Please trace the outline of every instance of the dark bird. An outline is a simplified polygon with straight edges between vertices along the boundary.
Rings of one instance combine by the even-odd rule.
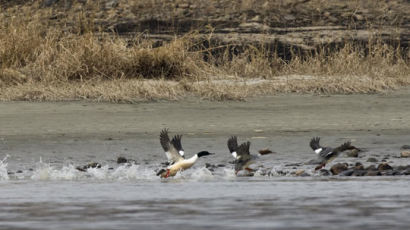
[[[184,151],[181,143],[182,135],[175,135],[171,141],[168,135],[168,129],[163,129],[160,134],[160,142],[163,149],[170,165],[166,169],[162,169],[157,172],[157,176],[159,176],[162,178],[166,178],[170,176],[175,176],[178,171],[182,171],[188,169],[194,165],[198,158],[209,155],[214,154],[207,151],[202,151],[187,159],[184,158]]]
[[[313,137],[310,142],[310,146],[316,154],[318,154],[319,159],[323,162],[314,169],[318,170],[324,167],[328,163],[335,159],[340,153],[344,151],[353,149],[357,149],[356,147],[352,146],[350,141],[346,142],[338,147],[334,148],[330,147],[322,147],[319,142],[320,142],[320,137]]]
[[[246,171],[251,172],[256,171],[248,166],[254,164],[259,157],[258,155],[251,155],[250,152],[250,145],[251,143],[249,141],[245,142],[238,146],[237,140],[237,136],[232,136],[232,137],[228,139],[227,144],[229,150],[232,155],[235,159],[235,171],[236,175],[239,171],[244,170],[248,170]],[[268,154],[273,153],[270,149],[264,149],[259,151],[259,155],[264,155]]]

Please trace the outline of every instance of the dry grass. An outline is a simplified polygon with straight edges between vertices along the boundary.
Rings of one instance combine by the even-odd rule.
[[[213,56],[203,50],[198,50],[199,37],[195,33],[186,35],[154,49],[150,40],[146,40],[143,36],[134,38],[132,45],[126,39],[110,34],[83,29],[81,33],[68,32],[61,28],[50,26],[41,18],[51,16],[51,12],[43,10],[29,18],[24,8],[19,12],[9,10],[0,14],[0,100],[6,101],[13,100],[51,101],[70,100],[84,100],[119,102],[131,102],[162,99],[175,100],[188,96],[197,96],[201,98],[215,100],[242,100],[249,96],[266,95],[291,92],[306,93],[371,93],[410,85],[409,53],[403,55],[403,50],[373,40],[367,45],[368,49],[359,48],[353,44],[347,44],[339,50],[320,50],[309,56],[295,54],[290,61],[283,61],[273,52],[262,47],[247,46],[241,54],[233,55],[227,46],[225,53]],[[85,28],[91,24],[82,22],[78,27]],[[244,1],[240,8],[247,8],[246,3],[254,1]],[[252,79],[265,79],[257,83]],[[216,81],[223,79],[228,81]]]

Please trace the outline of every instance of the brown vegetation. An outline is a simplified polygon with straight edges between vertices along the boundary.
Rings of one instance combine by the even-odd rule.
[[[338,48],[323,46],[309,53],[292,53],[290,60],[279,57],[276,50],[261,43],[244,45],[239,52],[235,52],[236,44],[211,45],[212,29],[208,28],[208,34],[190,32],[157,46],[155,40],[145,37],[143,33],[136,33],[131,39],[108,32],[103,31],[92,18],[84,16],[84,12],[73,14],[70,26],[57,24],[44,19],[56,16],[52,9],[33,5],[11,6],[0,13],[0,100],[33,100],[37,101],[50,100],[74,100],[83,99],[99,101],[128,102],[163,99],[174,100],[192,95],[214,100],[240,100],[250,96],[292,92],[305,93],[361,93],[378,92],[410,85],[409,50],[397,45],[393,46],[379,40],[376,34],[364,47],[351,41]],[[39,9],[35,14],[32,8]]]

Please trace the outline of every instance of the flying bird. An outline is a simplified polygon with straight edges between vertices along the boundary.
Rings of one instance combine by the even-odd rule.
[[[258,155],[251,155],[250,152],[250,142],[245,142],[238,146],[237,137],[233,136],[228,139],[227,144],[229,150],[232,155],[235,159],[235,172],[237,175],[239,171],[244,170],[248,170],[246,171],[251,172],[256,171],[248,166],[254,164],[259,157]],[[264,149],[259,151],[259,155],[264,155],[268,154],[273,153],[270,149]]]
[[[346,142],[343,144],[335,148],[329,147],[322,147],[319,142],[320,142],[320,137],[313,137],[310,142],[310,146],[313,150],[318,156],[322,163],[315,168],[315,170],[318,170],[324,167],[328,163],[335,159],[340,153],[344,151],[353,149],[357,149],[356,147],[352,146],[350,141]]]
[[[157,172],[157,176],[159,176],[162,178],[167,178],[171,176],[175,176],[178,171],[182,171],[192,167],[199,158],[205,156],[214,154],[207,151],[202,151],[187,159],[184,158],[184,151],[181,143],[182,135],[176,135],[170,140],[168,133],[168,129],[163,129],[160,134],[160,143],[164,151],[169,163],[169,165],[166,169],[162,169]]]

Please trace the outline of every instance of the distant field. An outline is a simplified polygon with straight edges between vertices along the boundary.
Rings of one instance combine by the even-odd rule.
[[[194,1],[34,1],[6,1],[1,2],[0,23],[0,101],[20,100],[41,101],[81,100],[117,102],[131,102],[162,99],[175,100],[191,96],[214,100],[242,100],[253,96],[292,92],[328,94],[372,93],[410,86],[410,51],[408,45],[409,29],[408,3],[404,1],[370,2],[366,5],[352,1],[242,1],[211,1],[207,4]]]

